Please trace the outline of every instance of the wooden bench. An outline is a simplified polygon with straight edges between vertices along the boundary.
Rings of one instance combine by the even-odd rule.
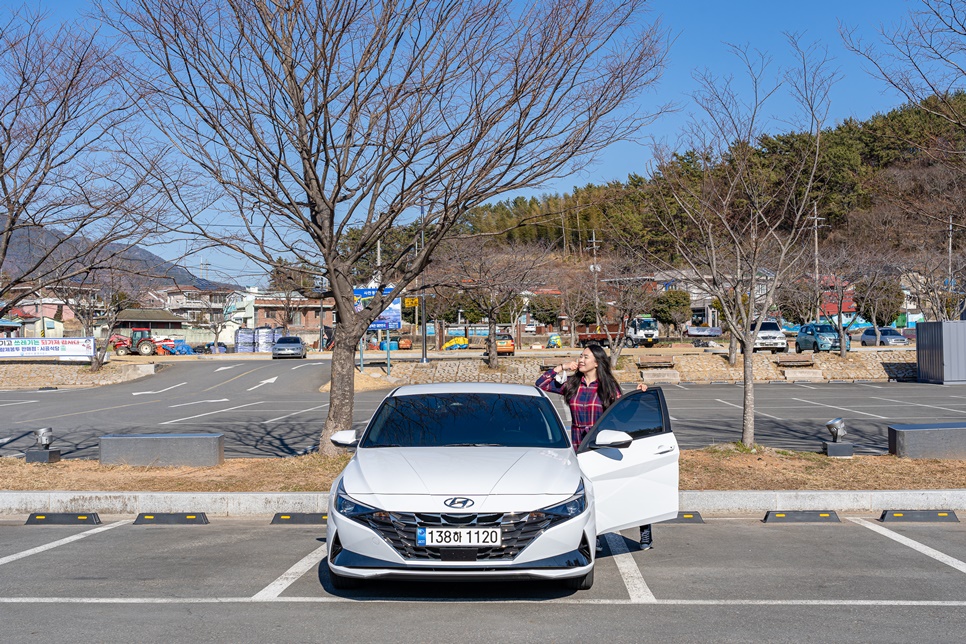
[[[646,369],[673,368],[675,365],[673,356],[656,355],[656,356],[638,356],[637,367],[640,369]]]
[[[814,361],[812,357],[808,355],[786,354],[788,355],[778,355],[776,363],[779,367],[810,367],[814,366]]]

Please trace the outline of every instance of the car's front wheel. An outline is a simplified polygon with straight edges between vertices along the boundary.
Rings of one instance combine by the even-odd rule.
[[[332,571],[330,566],[329,571],[329,578],[334,589],[339,590],[350,590],[359,588],[364,582],[364,580],[356,578],[343,576]]]
[[[573,590],[590,590],[594,583],[594,571],[592,568],[588,573],[580,577],[568,578],[564,580],[563,579],[565,588]]]

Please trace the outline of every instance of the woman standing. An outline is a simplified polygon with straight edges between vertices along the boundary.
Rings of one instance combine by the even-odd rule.
[[[611,370],[609,360],[603,348],[598,345],[591,345],[583,350],[578,360],[559,365],[541,375],[535,383],[537,387],[545,391],[563,395],[570,409],[572,420],[571,435],[572,445],[575,451],[598,419],[621,395],[621,390]],[[641,526],[640,544],[642,549],[651,549],[651,525]],[[642,383],[637,386],[638,390],[645,391],[648,387]],[[566,372],[574,372],[568,378]]]

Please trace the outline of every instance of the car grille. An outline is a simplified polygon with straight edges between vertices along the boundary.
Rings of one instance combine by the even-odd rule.
[[[381,512],[377,515],[366,515],[357,519],[384,537],[403,558],[415,560],[443,560],[441,549],[437,547],[421,547],[416,545],[416,527],[459,527],[500,528],[502,533],[502,547],[478,547],[475,561],[512,560],[544,530],[567,519],[537,512],[529,513],[452,514],[440,513],[389,513]]]

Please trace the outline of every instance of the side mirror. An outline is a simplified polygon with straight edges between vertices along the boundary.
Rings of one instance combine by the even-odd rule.
[[[358,443],[358,439],[355,430],[343,430],[333,434],[330,439],[333,444],[338,447],[347,448],[355,447]]]
[[[632,437],[625,432],[613,430],[602,430],[596,435],[593,445],[594,448],[602,448],[607,447],[619,449],[629,447],[633,441]]]

